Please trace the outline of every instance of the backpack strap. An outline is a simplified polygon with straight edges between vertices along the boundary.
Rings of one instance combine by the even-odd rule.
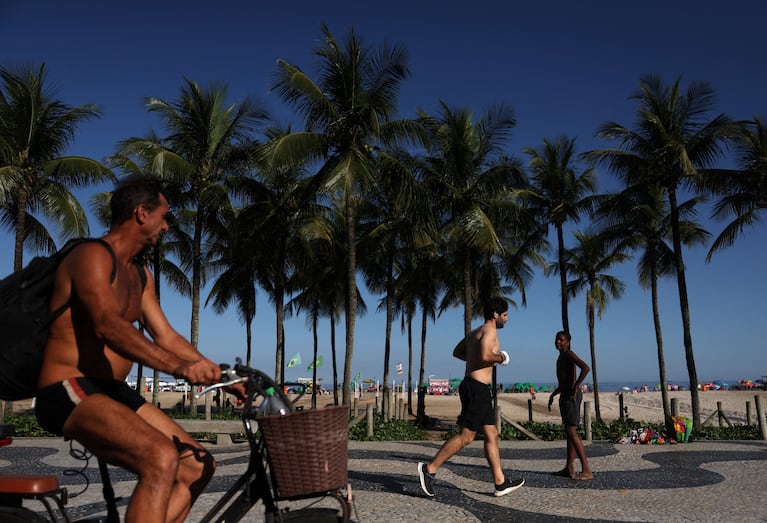
[[[146,286],[147,282],[147,278],[145,270],[146,264],[143,259],[138,256],[133,259],[133,263],[137,268],[142,285],[142,291]]]
[[[116,256],[112,248],[109,243],[104,240],[100,238],[92,238],[88,239],[83,239],[83,242],[93,241],[99,243],[107,249],[110,254],[112,258],[113,263],[110,278],[110,283],[114,282],[116,277],[117,267],[117,261]]]

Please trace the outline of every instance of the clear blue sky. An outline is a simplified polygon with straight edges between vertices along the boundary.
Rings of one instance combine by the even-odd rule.
[[[144,96],[174,100],[185,77],[204,85],[216,81],[228,83],[231,102],[252,93],[283,120],[292,115],[270,89],[277,59],[283,59],[311,73],[317,64],[311,52],[320,45],[322,21],[341,40],[352,25],[367,43],[396,42],[408,49],[412,77],[403,84],[400,101],[401,116],[413,116],[418,108],[434,111],[439,100],[480,111],[492,103],[505,102],[515,109],[518,121],[508,152],[521,156],[522,149],[563,133],[576,138],[579,153],[605,144],[592,138],[598,125],[609,119],[631,127],[635,104],[629,100],[644,73],[659,73],[666,82],[709,80],[720,94],[717,109],[739,120],[767,114],[764,29],[767,9],[761,2],[734,0],[724,4],[707,1],[589,2],[402,2],[372,3],[355,1],[295,2],[194,1],[70,2],[3,0],[0,4],[0,65],[45,64],[61,99],[72,105],[95,103],[103,109],[103,118],[82,125],[68,153],[102,159],[113,152],[117,141],[159,127],[141,104]],[[748,231],[734,247],[705,264],[705,248],[685,252],[693,341],[700,380],[754,378],[767,374],[767,348],[759,326],[765,317],[767,231],[764,226]],[[600,382],[655,383],[659,379],[649,294],[637,287],[634,262],[613,271],[628,285],[623,298],[610,304],[596,327],[597,367]],[[554,381],[554,334],[560,325],[558,283],[538,273],[528,292],[527,308],[512,309],[508,325],[500,334],[502,347],[510,352],[512,365],[499,371],[499,382]],[[428,326],[426,374],[442,377],[462,376],[463,366],[449,355],[462,333],[461,311],[455,309]],[[233,312],[220,317],[205,309],[201,317],[200,349],[215,360],[228,362],[245,351],[245,331]],[[354,371],[374,379],[383,376],[384,315],[375,313],[378,298],[368,297],[369,314],[357,322]],[[661,307],[668,377],[683,385],[687,380],[676,286],[671,279],[661,284]],[[254,361],[273,371],[275,316],[266,299],[260,301],[254,328]],[[287,371],[289,380],[305,374],[312,347],[311,335],[302,318],[287,322],[287,358],[299,351],[305,365]],[[571,301],[570,318],[574,350],[589,361],[584,297]],[[165,291],[163,299],[170,321],[188,337],[191,305]],[[390,371],[402,360],[407,373],[407,343],[395,326]],[[1,231],[0,274],[9,273],[12,263],[11,236]],[[321,332],[322,376],[330,377],[329,328],[324,324]],[[600,172],[600,190],[608,190],[614,184],[606,172]],[[723,225],[708,221],[707,211],[701,216],[711,232],[717,235]],[[338,349],[343,351],[343,324],[337,334]],[[418,375],[417,335],[413,374]],[[94,220],[91,234],[102,234]]]

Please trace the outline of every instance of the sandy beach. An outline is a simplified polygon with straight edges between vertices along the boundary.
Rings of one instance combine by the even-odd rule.
[[[708,391],[699,393],[701,409],[701,421],[705,421],[711,414],[717,412],[717,403],[721,403],[722,410],[732,424],[744,424],[746,420],[746,403],[750,401],[750,410],[753,424],[756,417],[755,396],[761,396],[763,405],[767,408],[767,391]],[[662,396],[660,390],[651,392],[623,393],[623,403],[629,417],[637,421],[654,422],[663,423]],[[458,396],[426,396],[426,414],[453,424],[460,410],[460,401]],[[523,422],[529,419],[528,401],[532,398],[526,393],[501,393],[497,399],[504,415],[515,421]],[[560,422],[556,397],[550,413],[547,408],[549,393],[538,392],[532,404],[532,419],[537,422]],[[600,410],[603,421],[610,422],[620,417],[619,396],[614,392],[601,392],[599,396]],[[689,391],[669,391],[669,398],[678,400],[678,414],[690,416],[692,411]],[[592,416],[595,410],[594,393],[585,393],[584,403],[589,402]],[[714,416],[713,423],[718,423],[718,418]]]
[[[717,411],[717,403],[721,403],[722,409],[728,420],[734,424],[744,424],[746,420],[746,403],[750,401],[751,422],[755,423],[756,415],[755,396],[761,396],[763,405],[767,408],[767,391],[760,390],[750,391],[708,391],[699,393],[701,408],[701,422]],[[663,414],[661,392],[657,391],[648,392],[623,393],[623,403],[629,417],[637,421],[652,422],[663,422]],[[460,401],[457,395],[441,396],[429,394],[426,398],[426,412],[428,416],[437,418],[446,424],[454,424],[460,411]],[[503,415],[514,421],[524,422],[529,420],[528,400],[532,397],[527,393],[501,393],[498,398],[498,403],[502,410]],[[560,419],[556,398],[550,412],[547,408],[549,393],[538,392],[532,404],[532,421],[560,423]],[[601,414],[604,421],[609,422],[618,419],[620,414],[618,393],[613,392],[601,392],[599,396]],[[690,391],[671,391],[669,397],[677,400],[679,415],[691,415]],[[180,393],[162,392],[159,397],[161,407],[169,408],[179,402]],[[370,403],[374,403],[376,398],[374,393],[365,393],[362,399],[357,401],[357,407],[360,412]],[[31,400],[14,402],[14,413],[30,412]],[[584,403],[589,402],[592,416],[595,411],[594,393],[585,393]],[[333,402],[332,396],[327,394],[319,397],[317,403],[321,407]],[[306,396],[298,402],[306,407],[310,406],[310,397]],[[719,419],[714,415],[712,422],[717,425]],[[146,394],[147,399],[151,401],[151,394]],[[408,402],[406,393],[403,401]],[[416,403],[415,393],[412,401]]]

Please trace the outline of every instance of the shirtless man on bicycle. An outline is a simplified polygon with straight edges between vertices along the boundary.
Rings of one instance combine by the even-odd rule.
[[[36,415],[41,425],[49,431],[78,441],[100,458],[138,474],[138,481],[126,511],[126,522],[182,522],[213,474],[216,465],[212,456],[164,413],[127,385],[126,380],[134,361],[195,384],[217,383],[221,375],[219,366],[207,359],[170,326],[158,303],[151,272],[137,258],[144,250],[155,245],[167,228],[168,203],[156,181],[140,177],[131,177],[122,182],[111,196],[112,226],[103,239],[111,248],[115,258],[103,244],[92,242],[81,243],[63,260],[57,270],[50,306],[52,311],[66,302],[71,305],[51,326],[38,385]],[[134,326],[139,322],[151,337],[147,338]]]

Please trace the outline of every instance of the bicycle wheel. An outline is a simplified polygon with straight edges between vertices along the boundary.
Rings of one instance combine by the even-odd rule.
[[[47,519],[28,509],[21,507],[8,507],[0,506],[0,521],[4,523],[48,523]]]

